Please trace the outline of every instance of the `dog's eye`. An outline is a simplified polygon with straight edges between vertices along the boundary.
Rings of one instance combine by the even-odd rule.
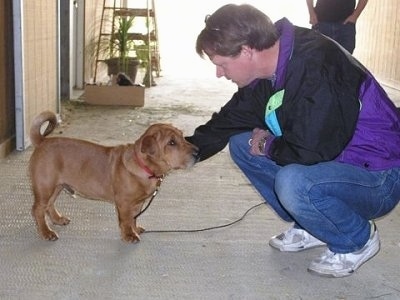
[[[176,143],[174,139],[171,139],[168,143],[168,145],[174,146],[175,144],[176,146]]]

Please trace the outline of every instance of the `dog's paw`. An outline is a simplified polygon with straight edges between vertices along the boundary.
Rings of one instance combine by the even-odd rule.
[[[139,235],[134,232],[133,232],[129,234],[125,234],[122,236],[122,240],[129,243],[136,243],[140,241],[140,239]]]
[[[45,240],[50,241],[54,241],[58,240],[58,236],[57,233],[51,230],[47,230],[49,231],[43,232],[41,233],[41,237]]]
[[[144,231],[145,233],[145,229],[143,227],[137,226],[136,229],[136,231],[139,235],[143,233]]]
[[[63,225],[61,226],[68,225],[70,223],[70,219],[66,217],[62,216],[62,217],[54,219],[52,219],[52,223],[56,225]]]

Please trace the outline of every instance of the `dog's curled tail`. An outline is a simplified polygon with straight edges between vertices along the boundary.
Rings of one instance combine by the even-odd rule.
[[[32,143],[35,147],[39,146],[46,136],[50,134],[56,127],[58,122],[55,113],[54,113],[50,111],[44,111],[34,118],[30,131],[30,138]],[[45,129],[44,130],[42,134],[41,129],[42,125],[46,122],[48,122]]]

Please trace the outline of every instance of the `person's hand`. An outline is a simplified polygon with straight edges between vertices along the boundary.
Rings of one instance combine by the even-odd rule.
[[[351,15],[342,23],[344,24],[351,23],[356,24],[357,18],[356,16],[352,15]]]
[[[318,23],[318,19],[315,12],[314,11],[310,12],[310,14],[309,23],[313,26],[317,24]]]
[[[252,137],[249,142],[249,143],[251,147],[249,152],[253,155],[265,155],[265,149],[266,139],[267,137],[270,133],[266,130],[264,130],[259,128],[255,128],[252,133]]]

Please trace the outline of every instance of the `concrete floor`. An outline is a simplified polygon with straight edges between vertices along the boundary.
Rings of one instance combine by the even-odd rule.
[[[267,246],[270,237],[288,228],[267,206],[262,205],[250,211],[243,220],[229,227],[197,232],[150,232],[143,234],[141,243],[127,244],[121,241],[114,207],[109,203],[70,198],[67,194],[62,194],[57,201],[58,208],[72,220],[68,227],[53,226],[61,238],[55,242],[42,241],[38,236],[30,213],[32,196],[27,175],[27,165],[32,149],[22,152],[16,152],[0,162],[0,299],[7,299],[396,299],[400,299],[400,234],[400,207],[376,223],[380,231],[382,248],[379,254],[350,277],[339,279],[323,278],[307,273],[307,265],[324,249],[314,249],[299,253],[280,253]],[[160,121],[174,124],[189,135],[197,125],[202,123],[228,99],[234,87],[225,81],[215,79],[201,80],[164,77],[157,79],[158,86],[146,90],[146,103],[144,108],[89,106],[77,101],[64,103],[62,112],[63,122],[55,135],[72,136],[110,145],[134,141],[149,124]],[[251,207],[263,201],[231,161],[226,150],[190,170],[171,173],[165,180],[158,195],[139,221],[148,231],[201,229],[224,224],[237,220]]]

